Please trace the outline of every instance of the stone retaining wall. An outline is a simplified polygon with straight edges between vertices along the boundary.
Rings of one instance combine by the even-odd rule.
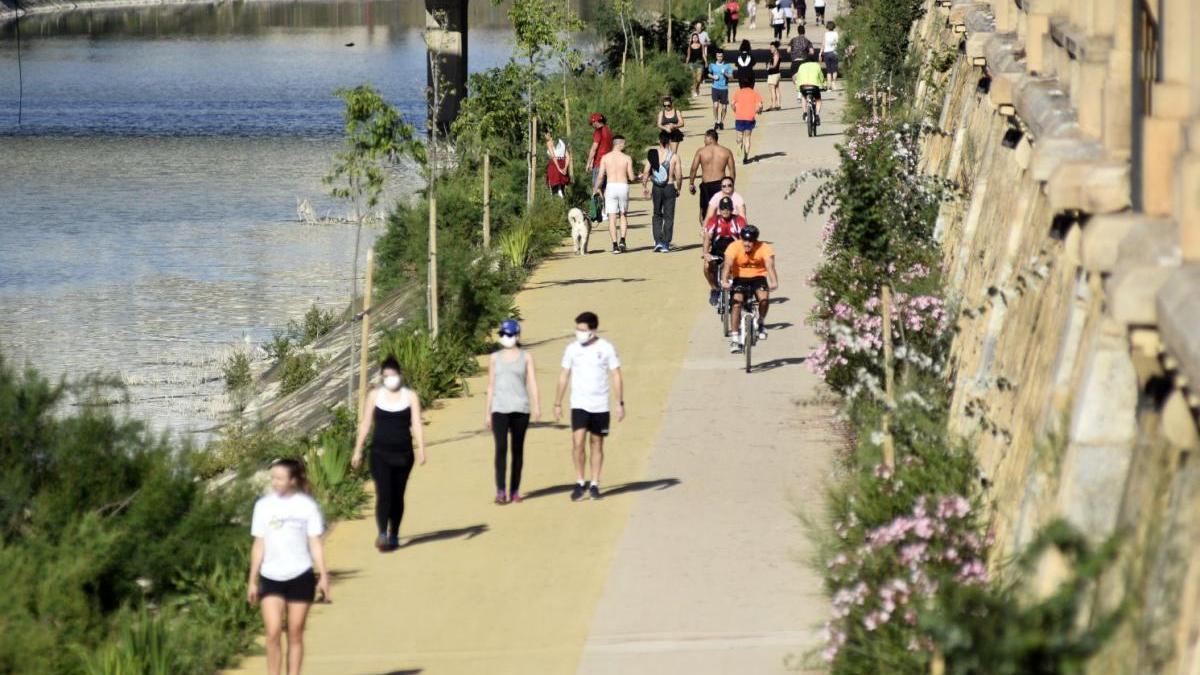
[[[965,186],[969,197],[943,208],[938,225],[950,289],[963,308],[953,354],[952,427],[974,441],[997,542],[993,564],[1000,567],[1050,519],[1063,516],[1098,542],[1121,532],[1121,560],[1096,591],[1095,608],[1111,608],[1124,598],[1130,605],[1130,618],[1093,667],[1095,673],[1200,672],[1200,474],[1196,384],[1200,382],[1200,264],[1190,263],[1186,244],[1200,227],[1200,174],[1195,156],[1200,143],[1200,71],[1170,89],[1173,110],[1192,115],[1175,124],[1175,145],[1142,145],[1142,188],[1133,179],[1138,129],[1129,84],[1133,75],[1133,11],[1128,0],[1032,0],[987,2],[931,0],[913,35],[926,63],[917,97],[940,131],[925,142],[925,168]],[[1033,587],[1045,593],[1067,573],[1061,560],[1047,558]],[[1200,23],[1200,10],[1169,0],[1157,19]],[[1196,58],[1199,47],[1175,44],[1162,48],[1162,59]],[[1140,133],[1154,137],[1156,117],[1145,116]],[[933,66],[949,54],[958,54],[949,69],[939,73]],[[1163,189],[1172,208],[1161,210]]]

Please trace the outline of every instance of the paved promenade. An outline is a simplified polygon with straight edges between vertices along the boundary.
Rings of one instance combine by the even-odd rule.
[[[428,463],[411,477],[400,551],[381,555],[373,549],[374,522],[369,518],[340,523],[328,538],[327,555],[334,573],[333,604],[316,606],[309,621],[306,674],[637,674],[790,673],[784,661],[813,647],[826,610],[818,578],[805,565],[811,549],[796,512],[820,510],[820,492],[835,446],[828,405],[816,403],[818,382],[801,363],[814,338],[803,320],[814,299],[804,280],[819,261],[820,217],[805,219],[800,210],[811,184],[785,202],[786,189],[802,170],[835,166],[841,93],[828,97],[821,138],[808,139],[790,81],[784,80],[784,110],[762,115],[755,135],[758,160],[739,168],[738,188],[749,204],[750,219],[775,248],[781,281],[767,321],[771,336],[754,350],[756,372],[745,374],[740,356],[730,355],[701,278],[695,196],[683,195],[677,212],[675,253],[652,254],[647,199],[634,202],[628,254],[610,255],[606,230],[593,230],[591,256],[575,257],[566,249],[542,266],[519,297],[526,343],[537,361],[544,415],[527,440],[522,505],[493,505],[491,435],[483,427],[483,378],[470,382],[471,395],[427,413]],[[567,495],[573,478],[568,428],[549,419],[562,350],[573,335],[573,317],[584,309],[599,313],[601,335],[615,343],[624,365],[628,418],[609,437],[602,501],[571,503]],[[687,118],[689,135],[681,149],[686,168],[710,119],[706,88]],[[759,49],[770,40],[762,10],[758,30],[747,35]],[[264,673],[264,660],[255,656],[234,673]],[[732,111],[721,143],[734,145]]]

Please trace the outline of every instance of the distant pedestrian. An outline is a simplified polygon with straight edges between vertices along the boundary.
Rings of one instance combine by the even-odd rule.
[[[419,397],[410,389],[404,386],[400,366],[395,357],[389,356],[381,364],[382,386],[368,393],[359,424],[351,465],[356,469],[361,463],[364,444],[373,427],[370,468],[375,487],[376,499],[375,515],[378,533],[375,546],[381,552],[399,548],[399,531],[405,508],[405,495],[409,478],[415,464],[425,465],[426,457]]]
[[[585,169],[591,172],[591,186],[595,185],[597,181],[601,159],[613,149],[613,135],[611,130],[607,125],[606,120],[603,114],[597,112],[590,115],[589,121],[593,129],[593,141],[588,154]],[[603,212],[600,217],[605,218]],[[603,191],[603,183],[600,190]]]
[[[738,92],[734,95],[733,105],[735,116],[735,127],[738,134],[738,140],[743,152],[742,164],[749,163],[752,133],[756,125],[757,115],[762,112],[764,103],[762,98],[755,89],[753,79],[747,78],[740,81]]]
[[[692,70],[693,78],[693,96],[699,96],[700,86],[708,67],[707,47],[701,41],[699,32],[693,31],[690,35],[687,50],[685,56],[685,61]]]
[[[696,21],[693,27],[694,32],[696,32],[701,43],[706,49],[710,46],[710,37],[706,29],[706,24],[702,21]]]
[[[824,35],[821,60],[827,77],[829,91],[834,91],[838,75],[838,67],[839,67],[837,50],[840,36],[836,28],[835,22],[830,21],[826,27],[826,31]]]
[[[726,29],[727,42],[735,42],[737,39],[738,24],[740,19],[740,3],[736,0],[730,0],[724,4],[724,18]]]
[[[795,10],[793,0],[777,0],[777,5],[783,9],[785,25],[784,34],[784,38],[790,35],[791,26],[795,20]]]
[[[288,635],[287,670],[290,675],[300,675],[304,651],[303,638],[308,611],[317,596],[327,602],[330,598],[329,578],[324,557],[322,537],[324,525],[319,506],[307,493],[307,482],[304,464],[296,459],[283,459],[273,462],[269,470],[270,492],[255,503],[251,524],[253,540],[246,599],[252,604],[258,603],[265,628],[267,667],[269,675],[280,675],[283,671],[282,631],[286,621]]]
[[[698,193],[695,183],[699,170],[701,181],[699,188],[699,223],[702,228],[706,218],[706,212],[713,196],[721,191],[723,180],[729,180],[732,187],[732,180],[736,175],[736,164],[733,153],[727,148],[719,144],[718,131],[711,129],[705,132],[704,146],[696,151],[691,165],[689,179],[689,189],[692,194]]]
[[[785,10],[777,2],[771,9],[771,24],[773,31],[774,40],[782,40],[784,35],[785,23]]]
[[[817,25],[824,25],[825,21],[826,0],[814,0],[814,5],[815,21]]]
[[[757,23],[756,23],[758,7],[757,0],[747,0],[746,13],[748,20],[750,29],[753,30],[757,28]]]
[[[755,61],[749,40],[744,39],[739,46],[738,54],[735,58],[735,77],[739,82],[747,78],[753,80],[755,76],[754,69]]]
[[[541,412],[533,356],[519,346],[520,325],[515,319],[506,319],[499,325],[498,338],[501,348],[490,355],[488,366],[488,382],[485,406],[485,426],[493,432],[495,450],[494,461],[496,491],[495,504],[519,503],[524,499],[519,491],[523,466],[524,441],[531,419],[540,419]],[[512,461],[506,489],[506,469],[510,438]]]
[[[670,144],[672,152],[678,152],[678,145],[682,142],[684,135],[682,130],[685,126],[683,115],[673,106],[673,98],[669,96],[663,96],[661,103],[661,108],[656,117],[656,125],[660,130],[668,133],[670,137]]]
[[[561,138],[555,139],[550,132],[546,130],[544,137],[548,159],[546,171],[546,180],[552,194],[560,198],[565,198],[565,191],[572,181],[573,177],[571,155],[565,141]]]
[[[715,60],[709,67],[709,76],[712,80],[711,93],[713,111],[714,129],[723,130],[729,102],[729,81],[734,75],[734,65],[725,62],[725,55],[723,50],[719,49],[715,53]]]
[[[575,339],[565,349],[556,391],[554,414],[556,421],[562,417],[562,401],[569,381],[571,389],[570,404],[574,469],[577,480],[571,494],[571,501],[579,501],[586,493],[593,500],[601,499],[600,482],[604,456],[604,440],[610,430],[610,392],[614,391],[617,402],[616,420],[624,420],[623,380],[620,361],[612,344],[596,334],[599,321],[597,315],[591,312],[584,312],[575,317]],[[591,485],[586,484],[587,457],[586,448],[590,434]]]
[[[652,198],[652,229],[654,240],[654,252],[669,252],[673,234],[674,217],[676,204],[682,185],[682,172],[680,160],[671,145],[671,139],[667,131],[660,131],[658,147],[650,149],[642,172],[643,194]]]
[[[789,47],[789,55],[792,65],[792,74],[793,76],[800,66],[807,58],[814,48],[813,44],[805,34],[805,27],[802,25],[797,28],[797,35],[790,40]]]
[[[794,0],[794,6],[795,18],[798,26],[801,27],[805,26],[807,7],[806,0]]]
[[[771,106],[768,110],[780,110],[781,106],[779,89],[779,85],[781,76],[781,65],[782,55],[780,51],[780,44],[777,40],[770,43],[770,50],[767,71],[767,82],[771,100]]]
[[[613,149],[601,160],[593,188],[595,193],[604,195],[605,211],[608,216],[610,237],[612,241],[612,254],[623,253],[627,250],[626,238],[628,227],[629,188],[635,177],[632,158],[624,152],[625,140],[623,136],[618,135],[613,137]],[[618,222],[620,235],[618,241]]]

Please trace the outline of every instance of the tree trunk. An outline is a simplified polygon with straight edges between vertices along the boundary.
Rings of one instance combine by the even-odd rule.
[[[672,31],[673,25],[672,0],[667,0],[667,4],[666,19],[667,23],[666,30],[666,46],[665,50],[668,54],[673,53]]]
[[[891,411],[894,406],[893,338],[892,333],[892,292],[890,284],[883,284],[881,291],[885,389],[885,403],[886,409],[882,421],[884,465],[893,469],[895,465],[895,453],[890,424],[891,420]]]
[[[372,301],[374,256],[374,248],[370,247],[367,252],[366,263],[363,306],[361,318],[362,323],[359,364],[359,377],[357,403],[358,418],[360,422],[365,409],[365,403],[367,392],[367,382],[370,327],[370,317],[369,313]]]
[[[527,168],[527,192],[526,196],[527,206],[531,206],[533,202],[534,166],[534,149],[535,145],[534,130],[533,92],[532,81],[527,84],[527,132],[529,136],[526,150],[527,154],[526,160]],[[533,59],[530,58],[530,77],[533,78]]]
[[[363,218],[357,179],[351,179],[351,191],[355,196],[355,207],[356,233],[352,265],[352,274],[351,293],[349,306],[350,316],[349,323],[352,328],[354,319],[357,295],[357,280],[358,254],[360,246]],[[355,342],[352,329],[348,333],[350,342],[349,349],[349,364],[347,386],[347,395],[346,404],[348,409],[352,408],[354,401],[355,368],[356,364],[355,353]]]
[[[490,214],[490,153],[485,151],[483,159],[483,245],[485,249],[490,248],[491,231]]]
[[[629,47],[629,36],[623,11],[619,17],[623,34],[623,48],[621,66],[621,73],[620,86],[622,90],[624,89],[627,58]]]

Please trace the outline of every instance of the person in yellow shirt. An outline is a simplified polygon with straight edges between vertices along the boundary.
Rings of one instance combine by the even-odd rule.
[[[759,241],[760,230],[754,225],[748,225],[740,232],[740,239],[728,245],[725,250],[725,262],[722,284],[731,288],[731,326],[740,327],[742,303],[753,293],[758,303],[759,323],[757,327],[758,339],[766,340],[765,320],[769,306],[770,291],[778,289],[778,278],[775,266],[775,252],[769,244]],[[730,345],[731,354],[740,351],[745,338],[739,329],[732,337]]]
[[[793,78],[796,88],[797,100],[804,100],[806,95],[811,94],[814,99],[816,122],[819,126],[820,122],[819,114],[821,107],[821,91],[826,85],[826,81],[824,71],[816,55],[811,51],[804,55],[804,60],[797,70]],[[805,120],[809,111],[805,111]]]

